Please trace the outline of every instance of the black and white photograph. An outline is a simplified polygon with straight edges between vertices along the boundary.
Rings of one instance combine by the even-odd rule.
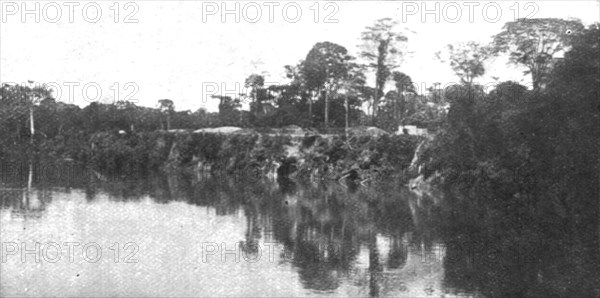
[[[541,297],[600,297],[600,1],[334,1],[66,0],[0,0],[0,297]]]

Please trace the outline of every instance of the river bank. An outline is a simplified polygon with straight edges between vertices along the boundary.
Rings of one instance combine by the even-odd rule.
[[[277,178],[307,179],[311,181],[347,179],[367,183],[386,177],[405,177],[421,138],[407,135],[391,135],[383,133],[362,133],[356,130],[347,135],[277,130],[258,132],[250,129],[238,130],[213,130],[191,131],[181,130],[122,135],[103,133],[94,135],[90,141],[89,164],[100,171],[121,172],[155,169],[167,172],[183,172],[198,175],[241,175],[248,179]]]
[[[31,163],[36,168],[59,168],[64,165],[77,164],[107,176],[138,176],[144,173],[155,171],[166,173],[182,173],[200,176],[232,176],[249,180],[287,178],[312,181],[339,180],[368,184],[381,179],[398,179],[406,183],[408,178],[413,178],[419,172],[414,166],[415,151],[425,138],[411,135],[393,135],[377,128],[353,128],[348,133],[320,134],[313,131],[300,129],[265,129],[259,130],[224,127],[198,130],[179,130],[127,133],[112,131],[95,133],[85,138],[75,138],[64,140],[47,140],[25,145],[10,151],[15,156],[6,156],[2,161],[6,168],[14,168],[26,173]],[[25,151],[27,158],[18,158]]]

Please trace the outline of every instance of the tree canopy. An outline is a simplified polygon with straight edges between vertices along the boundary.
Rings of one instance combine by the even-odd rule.
[[[531,19],[523,18],[515,21],[506,23],[501,32],[494,36],[493,47],[493,53],[508,53],[510,62],[524,66],[528,69],[523,73],[531,75],[534,90],[538,90],[543,84],[547,83],[547,77],[554,61],[555,55],[568,49],[571,41],[573,37],[582,33],[584,28],[583,24],[577,20],[568,20],[553,18]]]

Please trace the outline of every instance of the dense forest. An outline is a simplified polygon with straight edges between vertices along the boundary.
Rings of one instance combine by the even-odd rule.
[[[445,189],[447,203],[450,208],[446,215],[454,230],[451,237],[466,239],[474,236],[481,240],[473,249],[480,250],[482,254],[498,254],[503,263],[490,262],[478,264],[477,269],[494,272],[494,276],[474,277],[469,287],[487,286],[494,289],[489,296],[564,296],[579,297],[600,295],[598,265],[600,253],[600,32],[597,24],[569,36],[568,49],[562,59],[550,63],[548,55],[529,56],[531,49],[539,49],[537,41],[525,43],[521,36],[507,36],[518,31],[509,30],[497,38],[508,38],[517,43],[519,51],[512,53],[515,61],[530,64],[535,86],[533,91],[513,82],[504,82],[489,94],[467,84],[448,97],[451,106],[444,125],[421,159],[425,173]],[[516,279],[526,281],[532,286],[526,287]],[[538,272],[536,276],[525,273]],[[492,270],[489,266],[500,266]]]

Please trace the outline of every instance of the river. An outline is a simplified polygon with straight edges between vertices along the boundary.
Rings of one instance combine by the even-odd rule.
[[[440,200],[416,195],[398,183],[382,183],[375,186],[347,185],[338,182],[307,184],[290,181],[248,180],[237,177],[191,177],[154,174],[136,178],[124,176],[110,178],[87,170],[52,179],[36,173],[24,179],[6,179],[1,189],[0,230],[2,241],[1,292],[3,296],[46,296],[97,297],[147,296],[160,297],[235,296],[312,296],[477,297],[490,294],[478,275],[494,273],[490,268],[502,254],[480,256],[478,242],[465,242],[464,234],[449,230],[447,223],[442,222]],[[495,292],[531,282],[515,271],[514,277],[505,278],[506,285],[490,285]],[[459,239],[462,246],[458,249],[453,239]]]

